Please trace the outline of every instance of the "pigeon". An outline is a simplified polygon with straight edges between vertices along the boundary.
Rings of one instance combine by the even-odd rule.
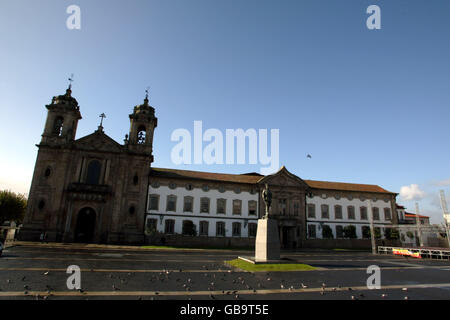
[[[47,271],[42,275],[48,275],[49,273],[49,271]]]
[[[309,154],[307,154],[307,158],[310,159],[313,157]]]
[[[408,291],[408,288],[402,288],[402,291]]]
[[[304,283],[301,283],[301,287],[304,289],[308,288],[308,286],[303,284]]]
[[[406,296],[405,295],[404,300],[408,300],[409,298],[410,297]]]

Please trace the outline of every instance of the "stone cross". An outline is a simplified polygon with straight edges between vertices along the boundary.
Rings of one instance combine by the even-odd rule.
[[[102,123],[104,118],[106,118],[106,115],[103,113],[99,116],[101,119],[100,127],[102,127]]]

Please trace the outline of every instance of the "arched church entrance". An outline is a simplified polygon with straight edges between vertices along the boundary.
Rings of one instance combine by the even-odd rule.
[[[75,232],[75,242],[84,243],[89,243],[93,241],[94,233],[95,232],[96,214],[92,208],[87,207],[82,209],[81,209],[77,216],[77,220]]]

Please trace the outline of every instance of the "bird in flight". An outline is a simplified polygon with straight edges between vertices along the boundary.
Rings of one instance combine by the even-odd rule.
[[[311,159],[312,157],[309,153],[307,156],[308,159]]]

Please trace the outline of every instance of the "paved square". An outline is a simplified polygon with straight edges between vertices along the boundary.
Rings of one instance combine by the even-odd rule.
[[[284,252],[283,256],[299,263],[304,263],[319,268],[313,271],[267,272],[244,272],[228,266],[225,261],[234,259],[239,255],[250,255],[250,251],[222,250],[143,250],[135,247],[91,246],[55,244],[33,244],[19,243],[6,249],[0,260],[0,299],[208,299],[218,300],[311,299],[406,299],[450,299],[450,262],[409,259],[402,257],[375,255],[364,252],[340,251],[318,251]],[[69,275],[65,272],[70,264],[81,267],[81,291],[67,289],[66,281]],[[371,264],[381,267],[381,290],[368,290],[365,284],[369,275],[366,271]]]

